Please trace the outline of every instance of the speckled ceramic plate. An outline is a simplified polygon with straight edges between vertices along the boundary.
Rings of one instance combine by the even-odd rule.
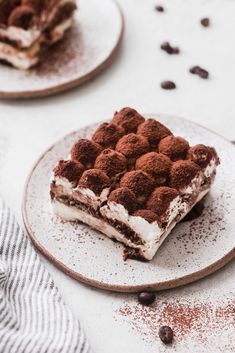
[[[221,164],[219,168],[215,183],[210,194],[206,197],[205,209],[201,217],[193,221],[179,224],[168,237],[161,247],[152,261],[146,263],[130,260],[124,262],[122,257],[123,246],[84,225],[72,223],[64,223],[52,213],[49,194],[50,176],[54,166],[59,159],[66,158],[72,145],[79,138],[89,138],[97,125],[88,127],[69,134],[46,151],[33,168],[26,185],[23,203],[23,216],[26,228],[36,247],[57,266],[69,275],[77,279],[94,286],[110,290],[132,292],[148,288],[156,290],[171,288],[195,281],[217,270],[235,257],[235,195],[234,191],[235,179],[235,148],[230,142],[198,125],[183,119],[162,115],[153,115],[158,119],[171,128],[174,133],[187,138],[191,144],[202,143],[215,146],[221,159]]]
[[[49,95],[70,89],[90,79],[108,65],[116,52],[122,38],[123,30],[123,18],[120,10],[116,3],[112,0],[80,0],[78,9],[73,27],[66,35],[64,39],[49,50],[46,60],[35,68],[27,71],[21,71],[4,65],[0,65],[0,97],[5,98],[25,98],[43,96]]]

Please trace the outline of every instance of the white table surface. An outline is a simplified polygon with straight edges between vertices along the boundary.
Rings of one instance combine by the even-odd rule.
[[[46,99],[23,101],[0,101],[0,194],[12,208],[22,225],[21,202],[24,182],[34,162],[45,149],[65,134],[79,127],[104,119],[109,119],[115,110],[128,105],[136,108],[141,112],[159,112],[182,116],[205,126],[230,139],[235,139],[235,104],[234,93],[235,71],[234,59],[235,49],[233,38],[235,31],[235,2],[231,0],[162,0],[166,13],[158,13],[152,8],[161,1],[119,0],[124,13],[126,25],[122,48],[112,65],[96,78],[79,88],[67,93]],[[42,257],[42,259],[75,315],[79,317],[95,352],[100,353],[119,353],[134,350],[138,353],[157,351],[159,342],[150,347],[124,322],[116,320],[116,311],[124,302],[135,303],[135,296],[106,293],[85,286],[71,279],[58,270]],[[235,263],[233,262],[218,273],[196,284],[172,291],[170,294],[159,294],[159,298],[164,295],[175,296],[192,296],[192,301],[197,292],[218,291],[217,282],[223,283],[224,296],[231,291],[235,278]],[[159,46],[165,39],[180,47],[182,54],[170,56],[159,50]],[[210,71],[210,80],[203,80],[187,72],[191,65],[200,65]],[[159,86],[160,80],[169,79],[176,81],[177,89],[173,91],[164,91]],[[211,27],[207,28],[200,27],[199,20],[205,16],[211,17]],[[161,353],[166,350],[161,346]],[[191,352],[186,347],[184,352]]]

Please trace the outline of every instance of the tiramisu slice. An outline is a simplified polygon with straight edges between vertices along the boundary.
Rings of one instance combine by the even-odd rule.
[[[51,198],[55,213],[66,221],[80,221],[121,242],[126,246],[125,256],[151,260],[162,243],[177,223],[186,216],[196,203],[202,199],[209,191],[214,180],[219,160],[215,149],[201,144],[191,147],[185,138],[174,136],[170,130],[159,122],[153,119],[146,119],[133,109],[125,108],[115,114],[111,122],[101,124],[93,135],[91,140],[82,139],[76,142],[72,148],[68,160],[60,160],[54,170],[51,186]]]
[[[19,69],[28,69],[38,63],[43,57],[47,48],[61,39],[66,31],[71,27],[73,20],[73,15],[76,8],[76,0],[0,0],[0,60],[6,62]]]

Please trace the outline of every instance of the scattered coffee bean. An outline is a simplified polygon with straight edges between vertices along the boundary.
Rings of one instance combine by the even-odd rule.
[[[210,19],[208,18],[203,18],[203,20],[202,18],[200,22],[201,24],[201,25],[205,27],[209,27],[210,25]]]
[[[158,6],[155,6],[156,11],[160,12],[164,12],[164,7],[160,5],[156,5]]]
[[[165,81],[161,82],[161,88],[168,90],[171,90],[176,88],[176,84],[172,81]]]
[[[172,343],[173,339],[173,330],[168,326],[162,326],[161,328],[160,326],[159,332],[159,336],[161,340],[163,343],[168,344]]]
[[[190,68],[190,73],[195,74],[199,76],[204,79],[208,79],[209,75],[209,72],[199,66],[192,66],[194,67]]]
[[[203,201],[201,201],[197,203],[192,209],[181,221],[181,222],[185,222],[193,220],[201,216],[205,207]]]
[[[180,51],[178,47],[172,47],[169,42],[165,42],[161,44],[160,48],[165,51],[169,54],[171,55],[174,54],[179,54]]]
[[[142,303],[140,304],[148,306],[150,305],[154,302],[156,297],[155,293],[151,292],[142,292],[138,294],[138,299],[139,303]]]

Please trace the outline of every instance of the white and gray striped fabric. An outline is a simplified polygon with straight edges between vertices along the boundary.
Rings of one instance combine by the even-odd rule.
[[[4,202],[0,200],[0,353],[90,353],[90,349],[78,322],[64,303],[48,272],[45,269],[41,262],[39,257],[27,237],[20,228],[14,217],[6,206]]]

